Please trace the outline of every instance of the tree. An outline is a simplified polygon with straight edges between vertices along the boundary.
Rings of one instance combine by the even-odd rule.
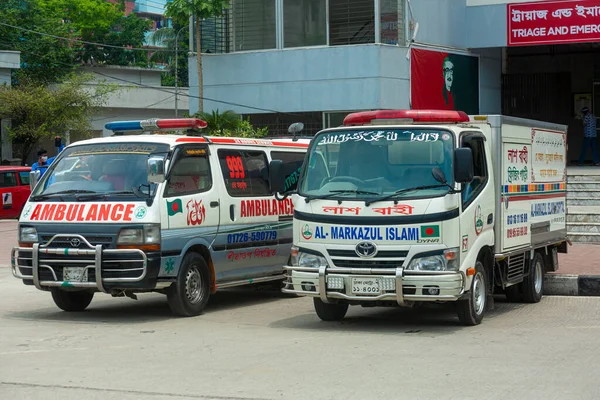
[[[40,139],[51,138],[69,131],[80,133],[85,133],[91,130],[90,119],[99,107],[105,104],[109,93],[117,90],[116,85],[109,85],[103,84],[95,85],[95,92],[90,91],[86,84],[93,78],[89,75],[71,74],[56,85],[52,87],[33,81],[22,81],[17,87],[0,86],[0,118],[10,118],[14,122],[8,132],[11,142],[22,144],[22,152],[21,156],[23,164],[31,151]]]
[[[166,15],[183,24],[193,15],[195,22],[196,50],[197,54],[198,83],[199,112],[203,112],[203,86],[201,34],[201,23],[203,19],[223,16],[225,9],[229,7],[230,0],[173,0],[167,3],[166,8]]]
[[[204,112],[199,112],[193,115],[194,117],[206,121],[208,125],[206,129],[206,133],[214,136],[237,137],[258,138],[263,137],[268,135],[268,128],[254,128],[249,119],[245,120],[231,110],[227,110],[221,113],[217,110],[210,113]]]
[[[188,38],[187,25],[181,25],[175,20],[172,28],[166,27],[154,31],[150,37],[150,42],[154,45],[161,45],[165,47],[167,51],[155,52],[151,58],[151,62],[157,62],[164,63],[169,65],[169,72],[162,73],[162,86],[175,86],[175,78],[177,78],[179,87],[188,87]],[[177,57],[177,68],[176,70],[174,57]],[[179,33],[178,42],[176,47],[176,41],[178,31]]]

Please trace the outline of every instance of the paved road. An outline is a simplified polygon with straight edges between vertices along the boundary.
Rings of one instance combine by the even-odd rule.
[[[597,374],[600,363],[600,298],[551,297],[536,305],[521,305],[496,302],[496,308],[479,327],[469,328],[459,326],[452,310],[440,306],[418,312],[413,310],[352,308],[344,323],[322,323],[315,317],[310,299],[286,297],[277,293],[240,290],[221,293],[212,299],[205,315],[189,319],[172,318],[162,295],[142,295],[138,301],[98,296],[86,312],[75,314],[64,313],[55,308],[48,294],[23,285],[12,277],[7,267],[0,267],[0,399],[104,399],[108,396],[127,400],[156,399],[416,399],[596,399],[600,385]]]

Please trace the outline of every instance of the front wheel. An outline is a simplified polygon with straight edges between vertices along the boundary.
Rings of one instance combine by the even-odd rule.
[[[77,312],[84,311],[88,307],[92,300],[95,292],[87,291],[67,291],[56,288],[51,288],[51,295],[56,305],[61,309],[68,312]]]
[[[456,305],[458,317],[461,323],[468,326],[472,326],[480,324],[484,316],[487,303],[487,281],[484,268],[481,262],[477,261],[475,265],[475,274],[473,277],[471,287],[467,299],[458,301]]]
[[[335,304],[331,303],[324,303],[321,299],[317,298],[313,298],[314,306],[317,315],[321,320],[326,321],[341,321],[345,316],[349,307],[348,304],[343,304],[339,303]]]
[[[183,258],[176,282],[171,285],[167,293],[168,303],[173,313],[180,316],[187,317],[200,315],[208,302],[210,295],[210,275],[208,267],[203,257],[196,253],[189,253]]]

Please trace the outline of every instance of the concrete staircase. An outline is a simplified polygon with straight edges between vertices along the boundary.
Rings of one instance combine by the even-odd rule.
[[[567,171],[567,199],[566,203],[567,211],[567,230],[568,236],[573,242],[596,243],[600,243],[600,167],[591,166],[587,167],[569,167]]]

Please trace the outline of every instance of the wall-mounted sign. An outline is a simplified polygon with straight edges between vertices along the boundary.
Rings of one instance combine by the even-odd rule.
[[[549,1],[529,3],[507,4],[507,40],[508,46],[536,45],[587,42],[593,42],[600,41],[600,0],[572,1]]]

